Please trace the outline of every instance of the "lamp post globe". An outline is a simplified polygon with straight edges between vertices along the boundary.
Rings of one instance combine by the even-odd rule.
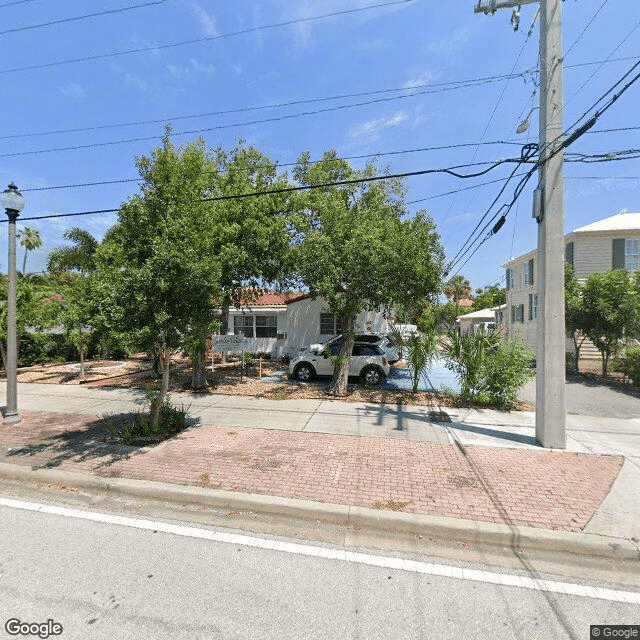
[[[18,190],[15,184],[11,182],[0,198],[0,203],[4,209],[9,219],[8,248],[8,255],[7,342],[7,360],[6,364],[7,380],[7,403],[4,415],[4,424],[15,424],[21,420],[17,407],[17,346],[16,321],[16,220],[26,204],[25,199]]]

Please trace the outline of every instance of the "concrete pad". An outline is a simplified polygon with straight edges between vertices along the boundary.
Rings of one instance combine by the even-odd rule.
[[[241,410],[245,409],[254,411],[259,410],[274,410],[278,412],[295,411],[299,411],[305,413],[314,413],[323,401],[318,399],[291,399],[275,400],[250,396],[217,396],[221,400],[216,403],[216,407],[223,407],[237,410]]]
[[[629,460],[625,460],[621,469],[609,493],[585,528],[585,532],[608,536],[640,539],[640,465]]]
[[[535,438],[535,429],[530,427],[511,426],[484,425],[461,422],[446,423],[446,428],[451,434],[453,438],[463,445],[480,445],[498,447],[540,449]]]
[[[253,410],[213,407],[191,412],[192,417],[199,417],[202,425],[219,425],[239,427],[296,431],[302,431],[312,414],[293,411],[278,411],[259,409]]]

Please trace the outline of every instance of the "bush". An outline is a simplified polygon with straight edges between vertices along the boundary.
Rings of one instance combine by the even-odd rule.
[[[497,333],[484,333],[460,335],[455,331],[449,333],[445,351],[451,362],[446,366],[457,374],[461,387],[461,396],[482,405],[504,408],[517,399],[517,392],[527,381],[535,376],[531,364],[535,356],[533,351],[514,341],[502,342]]]
[[[618,358],[616,363],[618,370],[626,375],[634,386],[640,386],[640,347],[627,347],[624,351],[620,358]]]
[[[482,380],[480,394],[486,394],[488,402],[491,406],[503,408],[517,399],[517,392],[526,382],[534,377],[535,373],[531,368],[531,362],[534,356],[533,351],[516,342],[510,341],[501,343],[496,350],[491,352],[485,360],[481,376]]]
[[[577,370],[576,363],[576,357],[574,353],[566,351],[565,354],[565,373],[574,372]]]
[[[137,438],[146,438],[160,441],[170,437],[187,428],[189,419],[188,414],[189,407],[182,405],[178,409],[167,397],[160,408],[159,419],[154,424],[150,420],[149,415],[137,412],[130,421],[115,425],[112,420],[106,417],[107,428],[114,439],[126,444]]]
[[[39,332],[26,332],[20,335],[19,354],[19,366],[29,366],[35,364],[41,364],[49,362],[62,362],[77,359],[77,351],[73,345],[65,339],[64,335]]]

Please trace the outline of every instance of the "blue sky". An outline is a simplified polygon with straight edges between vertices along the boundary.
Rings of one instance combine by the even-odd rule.
[[[343,156],[375,156],[394,173],[483,162],[520,155],[520,145],[537,140],[537,110],[525,135],[516,135],[515,128],[536,102],[538,22],[527,38],[538,5],[522,6],[519,32],[511,30],[509,9],[490,16],[473,13],[474,0],[417,0],[384,6],[384,0],[93,0],[89,3],[78,0],[0,0],[1,81],[4,85],[0,142],[0,180],[3,186],[14,180],[27,199],[26,217],[116,208],[137,190],[135,157],[149,153],[170,123],[178,143],[192,140],[200,129],[209,146],[231,147],[242,137],[286,168],[305,150],[314,158],[333,147]],[[565,124],[574,122],[637,61],[640,54],[640,3],[636,0],[567,0],[563,3],[565,63]],[[503,184],[477,185],[506,177],[514,165],[505,165],[480,178],[464,180],[446,175],[415,176],[405,180],[410,211],[426,208],[435,221],[449,259],[456,254]],[[602,163],[566,163],[565,168],[565,227],[567,231],[627,209],[640,212],[640,158]],[[531,215],[531,181],[498,234],[486,242],[461,270],[475,288],[502,280],[501,263],[535,247],[537,230]],[[640,85],[637,81],[571,150],[585,154],[608,153],[640,147],[640,117]],[[29,256],[27,271],[43,270],[49,250],[62,243],[62,233],[73,225],[86,228],[99,238],[117,218],[113,213],[21,223],[39,229],[45,246]],[[6,271],[6,229],[0,234],[0,271]],[[38,25],[102,12],[111,13],[43,26]],[[415,152],[411,150],[464,144],[455,148]],[[477,80],[521,73],[512,80]],[[319,19],[305,19],[363,8],[367,9]],[[500,203],[509,200],[514,188],[508,187]],[[316,100],[286,107],[268,105]],[[75,185],[107,181],[115,183],[80,187]],[[109,57],[134,48],[147,50]],[[597,133],[615,127],[627,131]],[[294,24],[261,28],[301,19]]]

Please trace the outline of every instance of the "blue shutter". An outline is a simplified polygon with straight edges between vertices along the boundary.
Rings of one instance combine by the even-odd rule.
[[[625,239],[613,239],[612,256],[612,269],[625,269]]]

